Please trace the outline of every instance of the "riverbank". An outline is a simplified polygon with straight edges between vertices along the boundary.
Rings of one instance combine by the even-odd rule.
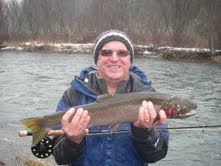
[[[134,45],[135,55],[137,57],[146,57],[157,56],[172,61],[195,61],[199,62],[204,61],[209,61],[221,64],[221,50],[216,50],[214,57],[210,55],[210,50],[205,48],[191,48],[171,47],[167,46],[161,47],[155,47],[152,45],[145,46],[143,45]],[[90,43],[83,44],[65,43],[51,43],[29,42],[24,42],[26,43],[12,44],[8,44],[6,43],[5,45],[0,47],[0,50],[5,51],[15,50],[16,51],[25,51],[30,52],[43,51],[58,52],[62,52],[70,54],[74,53],[91,54],[93,53],[94,44]]]

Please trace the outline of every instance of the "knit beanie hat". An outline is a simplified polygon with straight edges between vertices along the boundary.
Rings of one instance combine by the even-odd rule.
[[[125,44],[125,45],[130,53],[131,59],[131,63],[133,62],[134,54],[134,49],[131,41],[125,32],[120,31],[116,30],[110,30],[102,33],[96,38],[94,52],[94,61],[96,65],[97,63],[98,57],[100,49],[102,48],[105,43],[112,41],[119,41]]]

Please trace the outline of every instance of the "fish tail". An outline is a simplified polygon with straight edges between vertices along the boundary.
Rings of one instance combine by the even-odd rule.
[[[32,131],[33,138],[32,139],[32,145],[34,145],[41,141],[42,138],[48,133],[49,129],[46,125],[47,124],[45,120],[45,118],[39,117],[33,117],[31,118],[26,118],[21,120],[22,125],[23,124]]]

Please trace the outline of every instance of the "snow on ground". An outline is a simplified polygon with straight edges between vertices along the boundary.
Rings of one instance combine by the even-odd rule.
[[[23,50],[27,50],[27,48],[36,48],[40,50],[43,48],[46,50],[48,49],[58,51],[69,51],[67,50],[74,52],[83,52],[81,53],[88,52],[93,52],[94,44],[92,43],[81,44],[75,43],[50,43],[32,42],[28,42],[24,43],[21,43],[21,44],[4,47],[0,49],[1,50],[17,50],[21,51]],[[152,45],[134,45],[136,48],[137,49],[141,50],[142,53],[146,55],[148,55],[152,54],[156,51],[168,50],[171,51],[190,52],[207,52],[211,51],[207,48],[193,48],[175,47],[165,46],[159,47],[155,47]],[[221,50],[216,50],[217,52],[221,52]]]
[[[180,47],[176,47],[164,46],[162,47],[158,47],[158,50],[169,49],[167,50],[175,51],[179,51],[194,52],[210,52],[210,49],[208,48],[190,48]],[[217,52],[221,52],[221,50],[214,50]]]
[[[196,52],[207,52],[211,51],[207,48],[190,48],[178,47],[174,47],[165,46],[157,48],[160,50],[165,49],[167,49],[173,51],[186,51],[189,52],[187,51]]]
[[[24,49],[22,47],[12,46],[6,46],[8,47],[4,47],[0,49],[0,51],[3,50],[7,51],[8,50],[17,50],[22,51]]]

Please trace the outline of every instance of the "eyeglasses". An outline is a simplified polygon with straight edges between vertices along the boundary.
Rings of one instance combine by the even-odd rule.
[[[117,56],[121,57],[125,57],[129,55],[129,51],[127,50],[102,50],[98,53],[101,55],[105,57],[109,57],[112,56],[115,51],[117,55]]]

